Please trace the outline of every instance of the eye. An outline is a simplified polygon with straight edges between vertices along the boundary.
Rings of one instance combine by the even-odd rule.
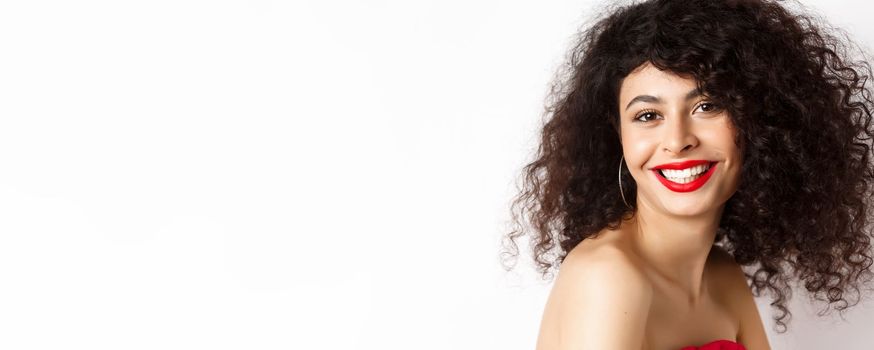
[[[652,119],[648,119],[645,117],[653,117],[657,116],[656,112],[653,110],[644,110],[638,114],[634,117],[633,122],[647,123]]]
[[[696,110],[698,109],[702,109],[702,111],[706,113],[719,111],[720,107],[717,105],[713,103],[709,102],[704,102],[700,104],[699,104]]]

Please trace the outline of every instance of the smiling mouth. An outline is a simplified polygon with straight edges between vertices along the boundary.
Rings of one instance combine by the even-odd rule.
[[[663,169],[657,169],[656,173],[661,177],[668,181],[678,184],[686,184],[695,181],[703,176],[714,166],[716,162],[712,162],[700,168],[698,167],[693,167],[697,173],[696,175],[691,175],[687,176],[681,171],[676,171],[668,170],[667,175]]]

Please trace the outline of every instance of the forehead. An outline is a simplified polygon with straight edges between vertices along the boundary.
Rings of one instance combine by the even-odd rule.
[[[636,96],[641,95],[649,95],[658,97],[668,100],[683,100],[689,91],[697,87],[696,82],[693,78],[681,76],[669,71],[663,71],[649,64],[645,64],[633,71],[627,76],[622,81],[619,93],[619,100],[621,107]]]

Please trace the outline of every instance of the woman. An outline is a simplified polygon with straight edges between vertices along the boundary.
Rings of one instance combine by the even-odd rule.
[[[570,56],[566,80],[559,79],[553,90],[537,158],[525,168],[525,187],[513,205],[517,228],[508,235],[512,257],[519,252],[515,241],[526,232],[518,219],[526,215],[532,224],[531,244],[538,269],[545,276],[558,266],[558,275],[545,307],[537,344],[539,350],[568,349],[770,349],[752,294],[769,289],[781,314],[774,320],[785,332],[790,279],[795,279],[813,295],[842,311],[849,304],[843,294],[872,279],[871,232],[867,231],[874,167],[872,163],[872,101],[869,63],[849,60],[843,41],[826,31],[812,16],[795,13],[773,1],[739,0],[660,0],[616,8],[584,32]]]

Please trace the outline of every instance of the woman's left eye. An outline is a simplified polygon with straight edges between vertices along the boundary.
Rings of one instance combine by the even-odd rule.
[[[704,102],[699,105],[698,108],[700,109],[703,107],[707,107],[701,110],[704,112],[711,112],[716,111],[719,109],[717,105],[713,103],[708,102]]]

